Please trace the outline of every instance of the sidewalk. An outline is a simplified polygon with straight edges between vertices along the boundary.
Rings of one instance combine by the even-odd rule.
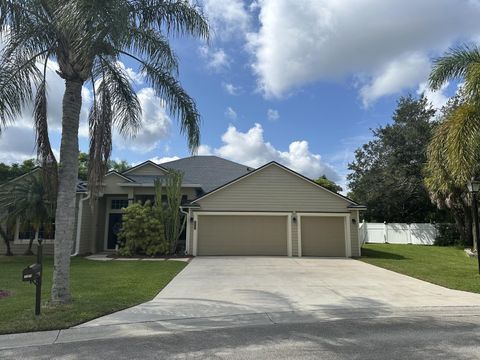
[[[187,331],[197,331],[224,328],[230,328],[265,325],[311,323],[350,319],[421,318],[427,317],[434,319],[456,317],[480,317],[480,307],[430,307],[408,308],[386,308],[379,312],[372,312],[370,308],[358,309],[335,309],[328,308],[315,311],[302,311],[270,312],[200,318],[184,318],[128,324],[120,324],[89,327],[78,327],[60,330],[4,335],[0,335],[0,350],[46,345],[79,342],[92,340],[147,336],[177,333]]]

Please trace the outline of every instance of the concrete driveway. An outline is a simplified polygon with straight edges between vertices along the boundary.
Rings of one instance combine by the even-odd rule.
[[[265,257],[200,257],[194,259],[180,274],[151,301],[113,314],[102,317],[78,326],[83,327],[117,324],[126,324],[166,320],[190,320],[214,317],[242,316],[248,322],[248,316],[258,314],[267,314],[270,319],[280,314],[302,314],[306,319],[312,314],[325,318],[332,318],[355,312],[371,316],[386,316],[407,311],[416,311],[420,313],[434,309],[443,311],[457,307],[467,308],[476,312],[480,309],[480,295],[448,289],[354,260],[347,259]]]

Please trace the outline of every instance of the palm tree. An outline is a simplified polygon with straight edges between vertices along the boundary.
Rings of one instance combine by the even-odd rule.
[[[79,119],[82,102],[81,91],[84,84],[89,83],[94,93],[92,107],[89,114],[90,140],[89,187],[93,197],[98,194],[102,177],[105,172],[111,151],[112,127],[116,127],[120,133],[126,136],[135,134],[140,126],[141,109],[137,96],[127,75],[118,62],[126,57],[135,62],[147,82],[165,102],[170,111],[179,121],[181,132],[187,135],[190,150],[194,151],[199,144],[199,114],[195,104],[178,82],[178,61],[170,46],[167,36],[187,34],[202,38],[208,38],[208,24],[198,9],[185,0],[0,0],[0,25],[6,43],[0,57],[0,127],[4,127],[22,112],[23,105],[34,99],[34,121],[37,137],[37,155],[47,173],[56,174],[56,162],[48,138],[46,80],[46,70],[49,59],[58,62],[58,74],[65,82],[65,91],[63,99],[62,130],[58,171],[55,253],[53,283],[51,294],[51,303],[64,303],[70,301],[69,278],[70,254],[73,238],[75,207],[75,193],[78,169],[78,137]]]
[[[1,218],[8,224],[13,224],[18,219],[23,226],[27,229],[34,228],[30,233],[30,239],[28,248],[24,255],[33,255],[32,246],[35,238],[40,239],[40,229],[49,230],[52,226],[52,222],[55,212],[55,202],[47,188],[42,176],[37,176],[33,174],[10,186],[6,186],[0,193],[0,205],[1,213],[5,215]]]
[[[480,47],[464,45],[450,51],[443,56],[435,60],[429,79],[429,85],[432,90],[438,90],[449,81],[457,79],[464,80],[460,96],[454,108],[445,115],[441,130],[443,135],[445,164],[456,186],[465,187],[468,180],[480,174],[478,159],[480,154]]]
[[[0,237],[2,237],[5,243],[6,247],[6,251],[5,256],[13,256],[13,252],[12,252],[10,243],[13,241],[13,232],[16,223],[7,208],[6,212],[1,212],[0,219]]]

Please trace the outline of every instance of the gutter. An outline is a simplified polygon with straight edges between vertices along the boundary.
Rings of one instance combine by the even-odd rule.
[[[81,227],[83,211],[83,202],[86,200],[90,199],[91,193],[90,195],[90,191],[87,196],[83,198],[79,201],[79,207],[77,220],[77,224],[75,246],[75,252],[69,256],[72,256],[70,257],[78,256],[80,249],[80,243]]]

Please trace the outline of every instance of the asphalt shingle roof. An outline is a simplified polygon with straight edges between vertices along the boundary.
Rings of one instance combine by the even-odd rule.
[[[215,156],[192,156],[186,158],[159,164],[163,167],[177,170],[184,173],[184,183],[195,184],[200,184],[204,193],[211,191],[218,187],[223,185],[255,169]]]

